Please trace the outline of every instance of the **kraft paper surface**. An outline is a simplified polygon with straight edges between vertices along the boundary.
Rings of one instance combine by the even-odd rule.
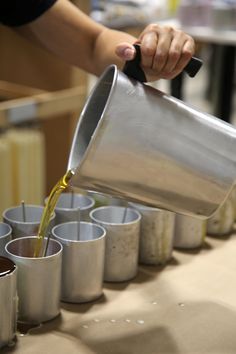
[[[62,303],[60,316],[36,329],[31,330],[28,335],[22,336],[18,335],[15,347],[2,349],[2,353],[33,354],[141,354],[236,354],[236,234],[223,238],[207,238],[203,249],[195,251],[174,251],[172,260],[166,267],[140,266],[138,276],[130,282],[117,284],[111,283],[104,283],[104,296],[93,302],[79,305]]]

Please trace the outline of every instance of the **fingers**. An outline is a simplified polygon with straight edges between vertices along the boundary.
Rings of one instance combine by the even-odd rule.
[[[169,26],[160,26],[156,24],[151,24],[142,32],[137,41],[141,47],[141,66],[144,71],[148,81],[154,81],[162,78],[167,79],[171,79],[175,77],[180,73],[181,73],[193,55],[195,50],[194,40],[188,35],[180,30],[176,30]],[[132,60],[135,56],[135,49],[131,44],[123,42],[117,45],[116,50],[116,54],[124,61]]]
[[[160,78],[171,79],[178,75],[184,68],[193,55],[195,48],[194,42],[192,38],[180,30],[176,30],[171,27],[167,26],[162,27],[155,24],[147,27],[139,37],[139,42],[141,45],[142,60],[141,65],[147,76],[152,78],[152,80],[156,80]]]
[[[167,50],[167,59],[165,64],[165,68],[163,68],[163,72],[164,70],[167,74],[173,71],[177,66],[182,54],[182,49],[185,43],[185,38],[182,37],[180,32],[177,32],[175,36],[172,39],[168,49]]]
[[[178,72],[178,74],[183,71],[183,70],[193,55],[192,53],[194,53],[193,47],[191,43],[191,41],[186,41],[183,46],[182,53],[178,62],[173,70]]]
[[[141,63],[144,68],[152,68],[153,64],[153,59],[155,55],[158,42],[158,37],[156,33],[155,32],[151,32],[147,34],[149,35],[144,35],[141,40],[140,45],[141,43],[142,61]]]

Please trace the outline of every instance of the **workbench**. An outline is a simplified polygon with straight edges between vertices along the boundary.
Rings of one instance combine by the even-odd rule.
[[[2,349],[2,353],[27,354],[79,354],[178,354],[236,354],[236,337],[235,333],[236,323],[236,234],[222,238],[213,238],[207,237],[203,248],[195,251],[174,251],[172,261],[164,267],[140,266],[137,277],[130,282],[120,283],[105,283],[103,297],[93,302],[85,304],[73,304],[61,303],[61,316],[30,331],[29,335],[19,336],[15,347]]]

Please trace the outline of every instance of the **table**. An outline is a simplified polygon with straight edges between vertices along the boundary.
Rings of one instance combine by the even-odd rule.
[[[118,284],[104,283],[104,296],[97,301],[81,305],[62,303],[61,316],[45,324],[40,328],[32,330],[30,334],[22,337],[18,336],[17,345],[13,348],[2,350],[2,354],[10,353],[19,354],[66,354],[166,354],[236,354],[236,337],[235,332],[236,322],[236,235],[218,239],[208,237],[202,250],[185,252],[174,251],[172,262],[165,267],[140,266],[138,275],[133,281]]]

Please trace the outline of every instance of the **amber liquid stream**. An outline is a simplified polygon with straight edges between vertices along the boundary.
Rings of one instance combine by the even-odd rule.
[[[59,198],[61,194],[68,186],[70,180],[74,174],[74,170],[69,170],[57,183],[53,188],[50,194],[44,209],[39,228],[37,242],[36,241],[36,246],[34,252],[34,257],[38,257],[43,254],[42,250],[44,237],[46,236],[48,227],[51,219],[53,215],[55,207]]]

